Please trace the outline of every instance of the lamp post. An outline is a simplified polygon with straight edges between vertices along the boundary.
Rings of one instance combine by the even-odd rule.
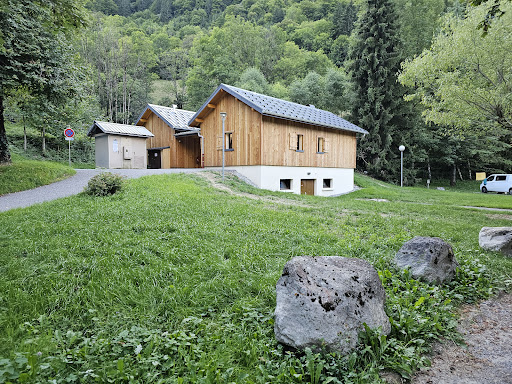
[[[224,183],[224,176],[225,158],[225,121],[227,114],[226,112],[220,112],[220,113],[222,120],[222,180]]]
[[[400,145],[399,148],[401,155],[401,175],[400,177],[401,187],[403,187],[403,153],[405,149],[405,147],[404,145]]]

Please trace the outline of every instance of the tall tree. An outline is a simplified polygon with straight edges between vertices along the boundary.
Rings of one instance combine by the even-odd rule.
[[[84,24],[81,4],[73,0],[3,0],[0,4],[0,150],[0,163],[10,163],[10,154],[5,130],[4,117],[4,100],[8,92],[12,91],[21,86],[25,86],[31,93],[47,95],[51,97],[64,94],[70,91],[69,87],[64,86],[65,78],[69,73],[61,70],[63,63],[56,56],[55,52],[63,52],[67,50],[62,34]]]
[[[137,117],[138,111],[147,104],[148,92],[151,82],[150,70],[156,65],[157,59],[153,45],[153,41],[143,32],[136,29],[131,31],[130,35],[122,35],[125,28],[124,19],[118,15],[103,17],[82,35],[81,42],[81,53],[96,71],[95,82],[97,91],[104,114],[108,120],[123,123],[127,123]]]
[[[443,31],[436,38],[431,48],[412,61],[406,62],[399,78],[402,83],[413,88],[413,92],[408,98],[418,98],[426,108],[424,116],[427,121],[448,127],[451,133],[461,136],[474,135],[484,130],[498,127],[505,131],[512,132],[512,54],[512,38],[512,2],[501,3],[504,15],[491,21],[486,35],[479,29],[480,21],[485,18],[492,1],[476,7],[469,7],[465,20],[448,16]]]
[[[440,24],[442,14],[446,8],[445,0],[417,0],[413,1],[407,0],[394,0],[396,5],[397,13],[399,15],[400,27],[400,35],[402,42],[402,57],[412,57],[419,54],[425,49],[430,47],[433,38]]]
[[[256,68],[252,67],[247,69],[241,74],[240,79],[236,84],[240,88],[267,95],[270,93],[270,86],[267,81],[262,72]]]
[[[391,179],[396,172],[396,167],[392,161],[394,157],[393,138],[397,131],[396,121],[400,116],[400,108],[401,90],[396,81],[400,61],[399,50],[400,43],[398,33],[397,18],[392,0],[367,0],[354,31],[353,42],[349,54],[349,67],[354,97],[351,114],[352,121],[370,133],[362,138],[358,147],[358,166],[374,176],[384,179]]]

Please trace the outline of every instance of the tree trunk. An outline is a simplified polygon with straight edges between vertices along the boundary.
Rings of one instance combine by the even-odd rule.
[[[427,160],[428,179],[431,180],[432,180],[431,168],[430,164],[430,160],[428,159]]]
[[[456,185],[456,181],[457,169],[456,163],[454,163],[452,167],[452,172],[450,182],[450,186],[454,187]]]
[[[46,149],[45,136],[45,127],[46,125],[43,121],[42,134],[42,151],[43,157],[46,153]]]
[[[471,168],[470,161],[468,158],[467,162],[468,168],[469,180],[472,180],[472,173]]]
[[[27,150],[27,143],[26,126],[25,122],[24,113],[22,117],[23,122],[24,134],[24,152],[28,151]]]
[[[10,164],[11,160],[5,128],[4,113],[3,96],[0,95],[0,164]]]

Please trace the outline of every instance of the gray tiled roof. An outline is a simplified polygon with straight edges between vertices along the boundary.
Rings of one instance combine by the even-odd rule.
[[[129,125],[107,122],[98,121],[94,121],[87,134],[88,136],[92,136],[100,132],[100,131],[107,134],[114,134],[127,136],[142,137],[152,137],[154,136],[150,131],[143,127],[139,126]]]
[[[367,131],[330,112],[316,108],[312,106],[307,106],[284,100],[260,94],[224,84],[221,84],[199,111],[205,108],[212,98],[216,94],[222,89],[254,109],[263,115],[315,125],[360,133],[367,134]],[[190,120],[189,124],[191,123],[199,113],[199,112]]]
[[[148,108],[152,111],[158,116],[168,125],[172,128],[177,129],[189,130],[192,129],[188,124],[191,118],[194,114],[194,112],[185,110],[162,106],[150,104],[148,104],[145,110],[139,117],[136,122],[138,122],[147,110]]]

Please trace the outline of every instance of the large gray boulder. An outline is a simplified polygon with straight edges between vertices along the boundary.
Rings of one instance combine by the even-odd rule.
[[[479,234],[479,245],[484,249],[488,250],[501,252],[508,256],[512,256],[512,227],[483,227]]]
[[[452,280],[455,275],[458,264],[455,258],[451,245],[439,238],[433,237],[420,237],[418,236],[406,242],[401,248],[395,256],[395,262],[399,269],[409,269],[413,278],[420,279],[430,283],[441,284]]]
[[[328,350],[349,353],[357,344],[359,331],[364,330],[364,322],[371,328],[382,327],[382,333],[388,334],[391,328],[389,320],[384,310],[385,292],[376,270],[366,261],[359,259],[334,256],[314,257],[303,256],[294,258],[285,265],[283,273],[276,286],[277,302],[275,313],[275,335],[278,342],[299,349],[309,348],[316,349],[324,345]]]

